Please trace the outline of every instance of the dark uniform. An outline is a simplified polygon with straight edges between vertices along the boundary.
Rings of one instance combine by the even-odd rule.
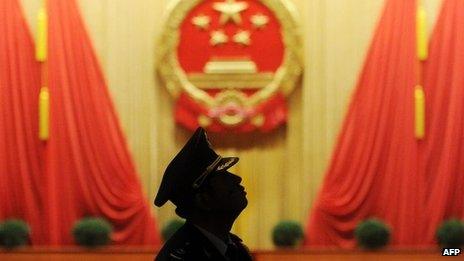
[[[168,200],[178,207],[176,212],[184,206],[193,204],[192,199],[199,188],[203,186],[209,175],[216,172],[225,171],[238,162],[238,157],[222,157],[213,150],[208,140],[204,129],[198,128],[181,150],[169,164],[163,176],[160,187],[155,199],[155,205],[159,207],[165,204]],[[230,233],[228,242],[223,241],[206,231],[190,222],[187,216],[187,221],[165,244],[158,254],[155,260],[159,261],[170,260],[181,260],[204,261],[204,260],[245,261],[252,260],[252,257],[240,238]]]
[[[252,260],[247,248],[242,244],[242,240],[234,234],[230,234],[230,238],[233,245],[231,245],[225,255],[221,254],[217,248],[213,244],[201,231],[192,224],[186,222],[166,243],[157,256],[155,260],[157,261],[172,260],[186,260],[190,261],[215,260],[219,261],[236,260],[245,261]]]

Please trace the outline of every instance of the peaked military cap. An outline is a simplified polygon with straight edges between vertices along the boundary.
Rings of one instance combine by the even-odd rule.
[[[223,157],[219,155],[213,150],[209,141],[205,130],[200,127],[195,132],[180,151],[169,164],[165,171],[157,194],[154,201],[155,206],[162,207],[169,199],[176,205],[186,196],[200,187],[208,175],[215,171],[225,170],[231,167],[237,163],[239,159],[236,157]]]

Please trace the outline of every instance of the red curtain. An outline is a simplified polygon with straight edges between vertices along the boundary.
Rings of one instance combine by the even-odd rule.
[[[44,207],[40,196],[43,190],[41,179],[40,142],[38,138],[38,118],[37,114],[40,79],[39,64],[35,61],[34,54],[35,49],[18,1],[14,0],[1,0],[0,5],[0,34],[2,38],[0,42],[0,197],[1,201],[0,208],[0,220],[11,218],[17,218],[26,220],[31,228],[31,239],[33,244],[44,244],[41,228],[42,221],[40,211]]]
[[[385,220],[392,228],[393,244],[402,246],[435,245],[435,232],[440,223],[449,218],[464,218],[464,73],[464,0],[445,0],[431,41],[429,59],[424,63],[423,80],[426,97],[426,135],[424,140],[414,140],[414,117],[413,90],[419,70],[415,55],[415,1],[389,0],[386,6],[346,118],[321,191],[313,209],[307,229],[308,239],[306,245],[354,247],[353,231],[357,223],[368,217],[377,217]]]
[[[46,202],[45,206],[47,234],[47,242],[52,245],[73,244],[70,229],[77,219],[87,216],[103,216],[113,224],[115,231],[113,239],[117,245],[156,245],[160,242],[153,218],[143,192],[123,135],[103,76],[89,38],[86,32],[75,1],[48,0],[49,27],[49,37],[48,80],[50,92],[50,138],[47,143],[45,180],[46,188]]]
[[[425,65],[424,76],[424,87],[426,95],[427,115],[427,136],[423,149],[427,183],[427,214],[428,220],[426,237],[429,243],[433,242],[436,227],[445,219],[452,218],[464,218],[464,0],[445,0],[431,41],[429,58]]]
[[[357,85],[334,152],[319,195],[314,204],[306,232],[308,236],[306,244],[313,246],[334,246],[350,248],[355,246],[353,231],[357,224],[366,218],[375,217],[385,220],[393,230],[392,241],[393,245],[419,245],[423,243],[422,230],[424,224],[425,208],[422,200],[425,192],[424,176],[420,174],[420,164],[418,154],[418,143],[414,135],[414,89],[417,73],[415,21],[416,1],[388,0],[386,4]]]

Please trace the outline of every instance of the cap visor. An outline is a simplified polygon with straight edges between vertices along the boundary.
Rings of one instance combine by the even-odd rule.
[[[155,206],[160,207],[164,205],[167,201],[165,198],[166,197],[162,197],[158,194],[155,198],[154,202]]]

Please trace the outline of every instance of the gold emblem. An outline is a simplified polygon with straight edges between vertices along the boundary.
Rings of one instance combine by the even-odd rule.
[[[169,92],[176,98],[182,93],[201,107],[202,111],[192,112],[191,119],[202,126],[215,126],[219,124],[233,128],[246,124],[258,127],[268,123],[267,114],[254,110],[276,95],[286,96],[293,90],[302,72],[301,41],[293,7],[288,0],[261,0],[256,2],[263,9],[253,12],[243,12],[249,8],[249,3],[244,0],[228,0],[208,2],[210,8],[219,13],[205,15],[208,9],[198,7],[204,0],[177,0],[167,20],[160,41],[157,63],[158,71],[165,82]],[[269,40],[277,42],[280,49],[269,53],[280,53],[271,58],[275,65],[270,69],[261,69],[268,67],[268,56],[255,59],[257,55],[264,55],[253,45],[264,40],[255,38],[263,35],[275,37]],[[190,24],[198,29],[199,39],[208,39],[205,43],[198,44],[196,36],[187,40],[182,36],[181,26],[184,20],[193,12]],[[179,55],[179,46],[182,42],[185,45],[196,44],[195,48],[204,48],[201,52],[209,55],[200,59],[190,58],[197,56],[195,51],[183,56]],[[183,65],[201,60],[194,69]],[[240,55],[230,55],[230,50],[238,50]],[[258,30],[271,30],[266,34],[257,34]],[[266,9],[273,14],[264,15]],[[266,45],[257,48],[268,48]],[[251,23],[243,23],[244,19]]]

